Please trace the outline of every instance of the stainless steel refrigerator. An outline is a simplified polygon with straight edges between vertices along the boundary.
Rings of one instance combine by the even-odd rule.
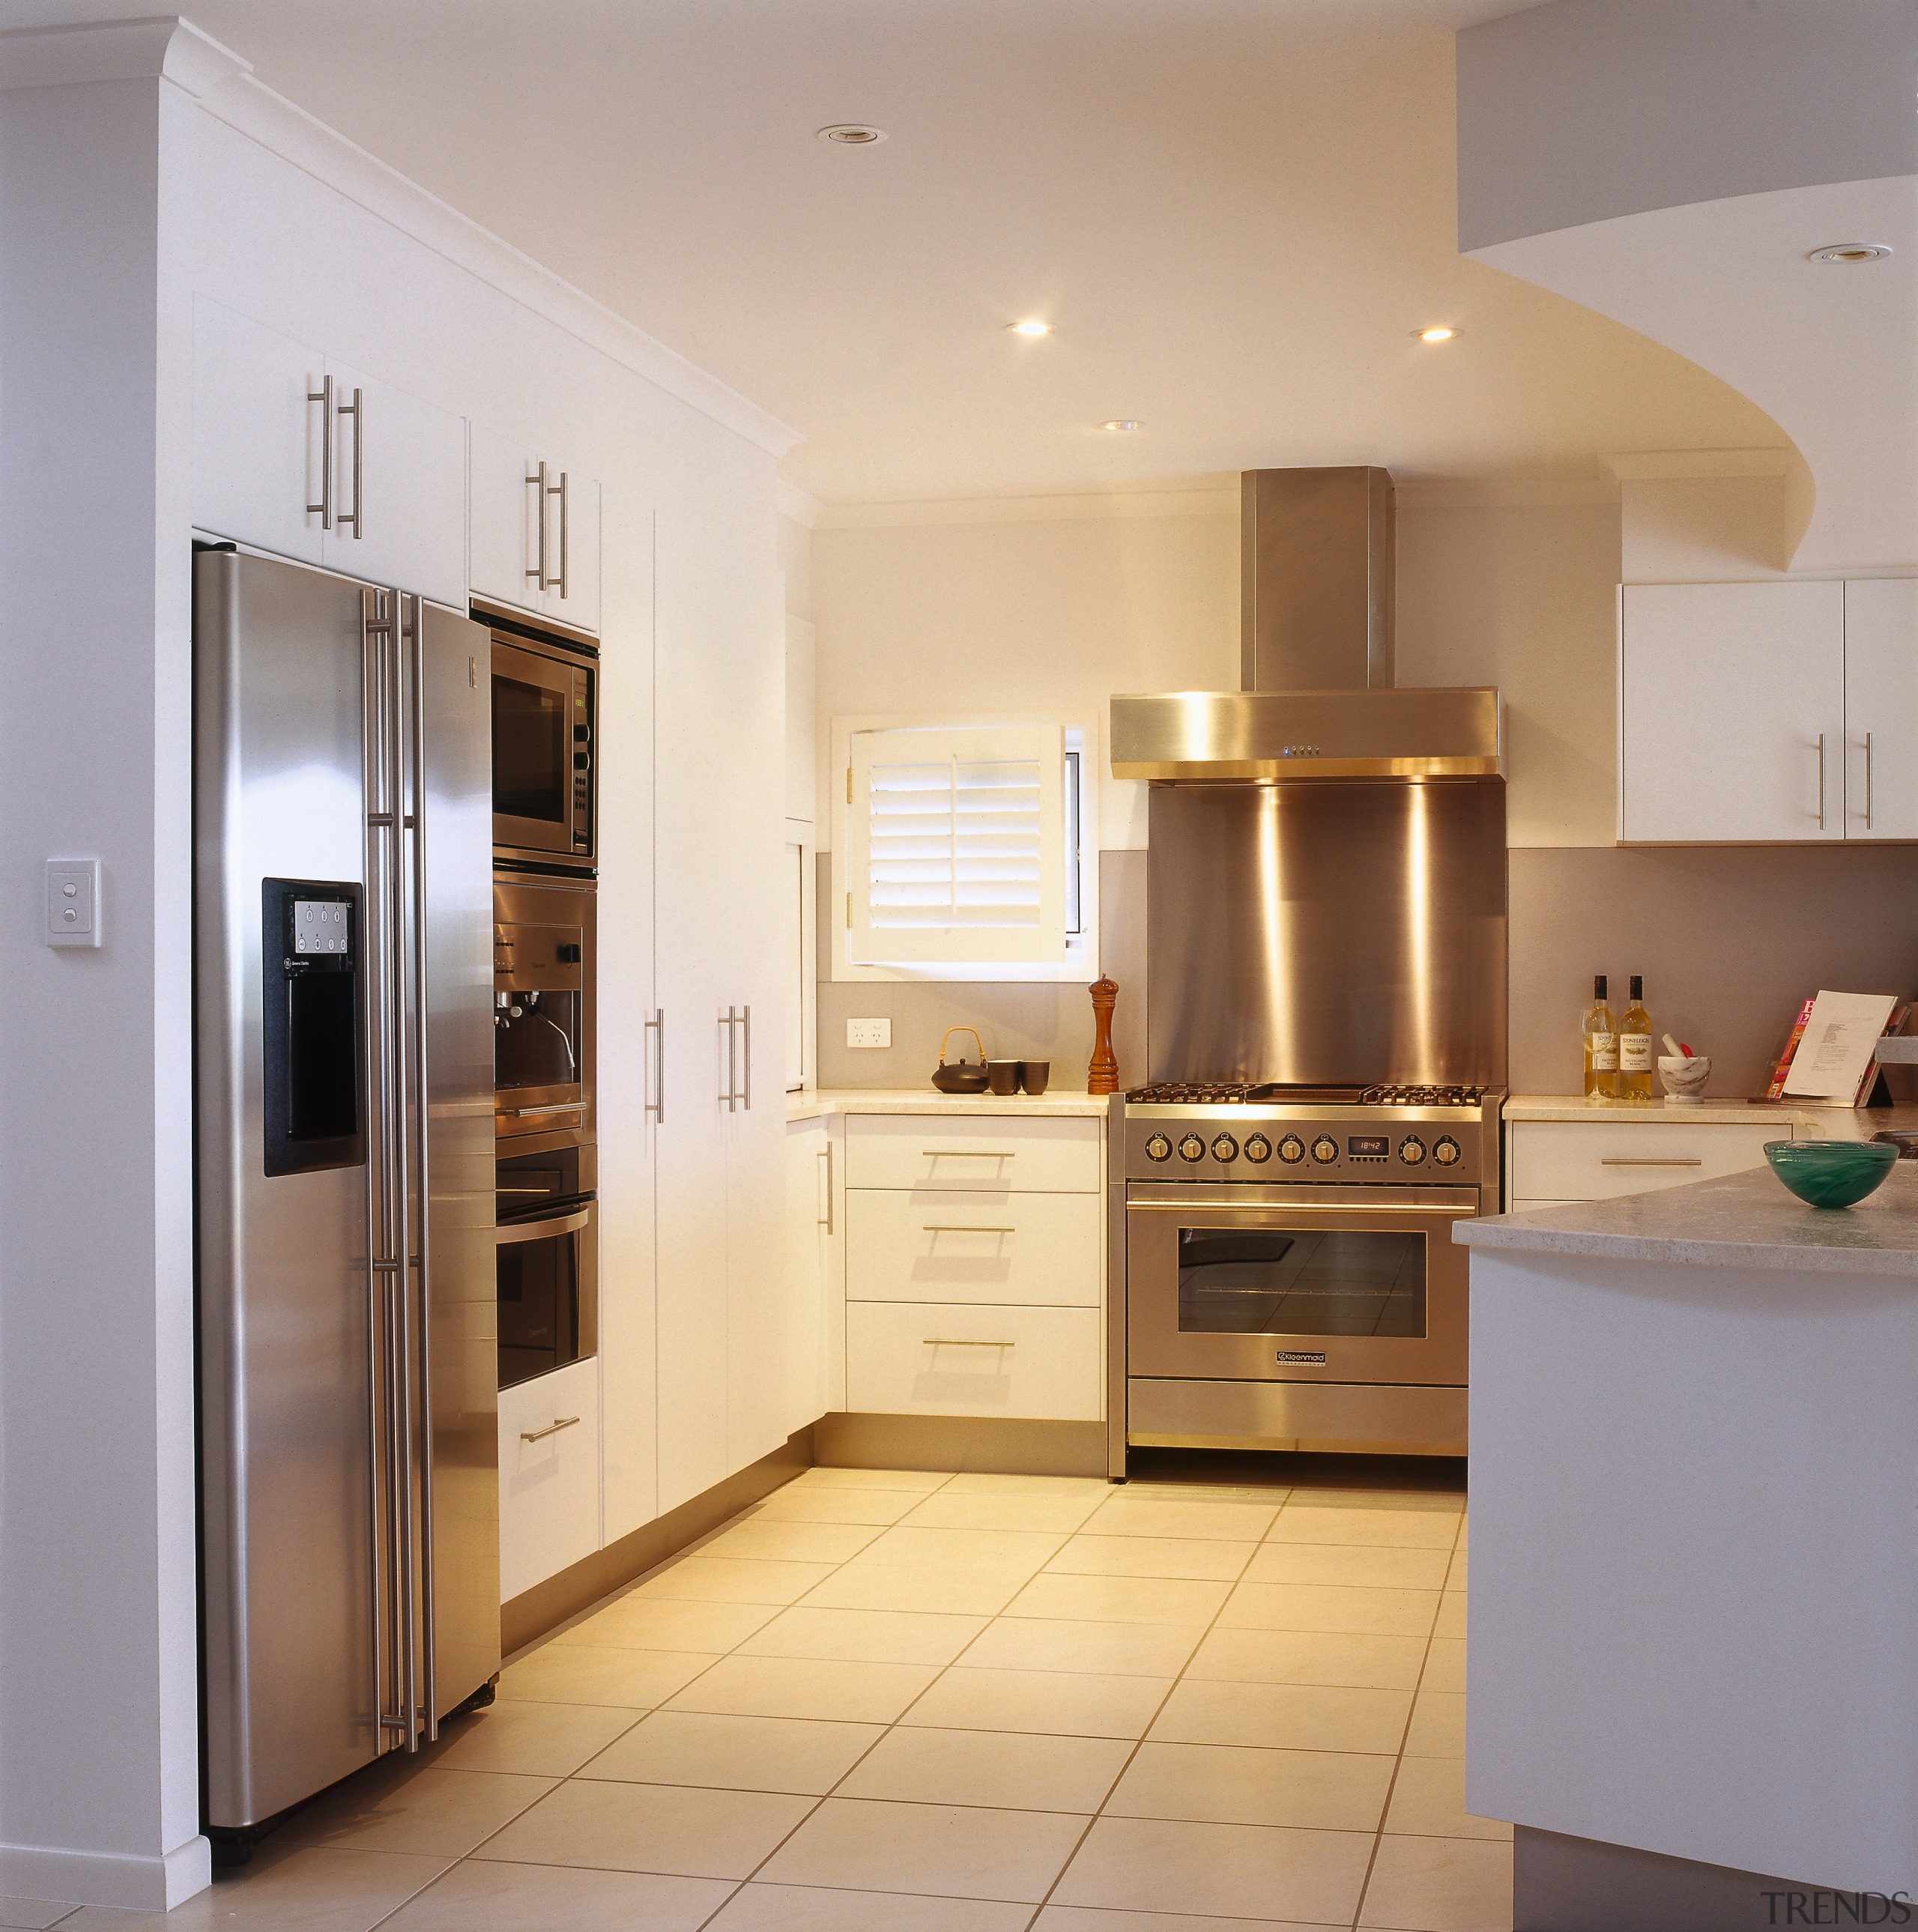
[[[493,1118],[489,633],[425,601],[290,564],[215,549],[195,556],[197,1094],[206,1826],[236,1838],[388,1750],[414,1749],[497,1672],[500,1656]]]

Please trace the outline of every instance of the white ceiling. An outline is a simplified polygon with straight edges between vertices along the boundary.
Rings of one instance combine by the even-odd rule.
[[[829,502],[1087,489],[1273,464],[1380,462],[1409,477],[1592,476],[1598,452],[1780,444],[1772,421],[1715,378],[1619,324],[1455,253],[1451,30],[1516,10],[1510,0],[193,0],[189,18],[254,64],[257,77],[804,433],[784,473]],[[131,10],[89,0],[13,0],[8,22],[113,17]],[[818,126],[854,119],[887,128],[883,146],[845,150],[814,140]],[[1049,339],[1021,341],[1004,325],[1034,315],[1056,325]],[[1415,343],[1412,331],[1442,320],[1461,332],[1442,349]],[[1096,427],[1112,416],[1146,424],[1129,437]]]

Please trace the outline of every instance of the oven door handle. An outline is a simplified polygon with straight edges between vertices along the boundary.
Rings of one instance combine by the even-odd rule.
[[[496,1244],[501,1246],[526,1243],[577,1232],[587,1227],[592,1212],[589,1207],[563,1215],[528,1222],[512,1223],[500,1226],[496,1231]]]

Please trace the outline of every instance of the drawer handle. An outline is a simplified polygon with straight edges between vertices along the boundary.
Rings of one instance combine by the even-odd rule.
[[[998,1348],[1010,1348],[1017,1346],[1011,1340],[983,1340],[960,1338],[924,1338],[923,1346],[935,1348],[950,1346]]]
[[[930,1159],[960,1157],[1002,1160],[1016,1157],[1016,1150],[947,1149],[923,1150],[923,1157]]]
[[[987,1226],[953,1224],[923,1224],[923,1232],[935,1234],[943,1233],[975,1233],[997,1235],[1011,1235],[1018,1231],[1011,1226]]]
[[[535,1442],[578,1424],[582,1418],[576,1415],[557,1418],[548,1426],[542,1429],[521,1432],[521,1439],[525,1442]]]
[[[1604,1157],[1600,1164],[1610,1167],[1696,1167],[1702,1166],[1702,1157],[1649,1158]]]

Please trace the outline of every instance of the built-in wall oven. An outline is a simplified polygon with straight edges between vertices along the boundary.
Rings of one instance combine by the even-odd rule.
[[[491,704],[495,864],[537,870],[587,871],[596,865],[598,652],[591,645],[488,613],[483,614],[492,628]]]
[[[598,1222],[595,1107],[596,891],[591,880],[495,873],[494,912],[494,1014],[498,1358],[502,1388],[593,1355],[597,1342]]]

